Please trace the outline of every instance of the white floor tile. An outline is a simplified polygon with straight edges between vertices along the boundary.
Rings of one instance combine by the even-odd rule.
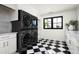
[[[41,52],[35,52],[37,53],[33,53],[36,54],[41,54]]]
[[[44,45],[42,46],[47,47],[49,45]]]
[[[27,54],[32,53],[34,53],[33,49],[31,50],[27,50]]]
[[[58,48],[59,50],[64,51],[66,50],[63,48]]]
[[[39,45],[41,45],[41,43],[36,44]]]
[[[47,50],[43,47],[44,48],[40,48],[39,47],[40,51],[45,51]]]
[[[40,48],[37,46],[33,46],[33,49]]]
[[[56,52],[55,51],[51,49],[52,50],[48,50],[46,51],[50,54],[56,54]]]
[[[53,48],[57,48],[54,46],[50,46],[50,48],[55,49]]]

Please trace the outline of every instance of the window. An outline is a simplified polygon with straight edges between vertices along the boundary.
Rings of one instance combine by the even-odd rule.
[[[45,28],[51,28],[51,19],[45,19],[45,23],[43,24],[45,24]]]
[[[63,29],[63,17],[61,16],[56,16],[58,17],[54,17],[44,18],[44,24],[43,22],[44,26],[44,29]]]

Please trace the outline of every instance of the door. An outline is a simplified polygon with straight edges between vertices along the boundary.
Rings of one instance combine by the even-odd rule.
[[[4,41],[0,41],[0,54],[6,54],[7,52],[7,47],[8,49],[7,44],[7,40],[2,40]]]
[[[8,40],[8,45],[7,43],[8,47],[8,53],[15,53],[16,51],[17,46],[16,42],[16,38],[13,38]]]

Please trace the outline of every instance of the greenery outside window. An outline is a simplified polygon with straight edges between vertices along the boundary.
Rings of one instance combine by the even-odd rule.
[[[51,19],[49,18],[50,19],[45,19],[45,23],[43,24],[45,24],[45,28],[51,28],[52,27],[51,24]]]

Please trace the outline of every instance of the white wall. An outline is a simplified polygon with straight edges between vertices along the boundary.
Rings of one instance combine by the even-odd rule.
[[[45,39],[49,38],[48,39],[60,40],[64,40],[65,38],[65,33],[64,35],[65,27],[65,23],[69,22],[69,20],[76,20],[77,18],[77,14],[75,9],[71,9],[73,10],[69,10],[65,11],[52,14],[49,14],[41,16],[40,20],[38,22],[38,38],[47,38]],[[50,17],[54,17],[55,16],[63,16],[63,29],[43,29],[43,18]]]
[[[78,22],[79,20],[79,6],[76,11],[77,11],[77,12]],[[78,31],[79,29],[79,21],[78,23]]]

